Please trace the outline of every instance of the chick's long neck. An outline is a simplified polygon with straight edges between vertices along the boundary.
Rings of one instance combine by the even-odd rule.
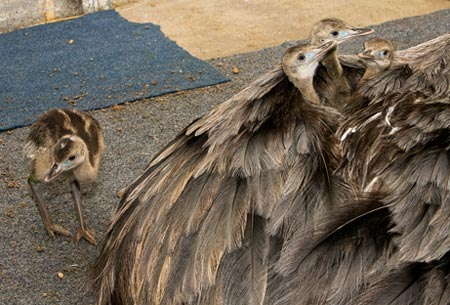
[[[303,78],[301,78],[295,75],[291,74],[292,75],[288,75],[288,76],[290,80],[294,85],[301,93],[305,100],[312,103],[312,104],[316,104],[318,105],[321,103],[318,95],[313,85],[313,77]]]
[[[338,58],[337,53],[337,46],[328,52],[326,56],[322,59],[321,63],[326,69],[327,73],[331,79],[335,88],[338,93],[349,93],[351,90],[350,86],[347,81],[344,75],[343,70]]]

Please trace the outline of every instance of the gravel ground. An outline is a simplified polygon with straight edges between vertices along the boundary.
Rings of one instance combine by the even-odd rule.
[[[46,234],[26,181],[28,170],[27,163],[22,153],[22,146],[29,131],[28,127],[0,133],[0,239],[0,304],[81,304],[86,305],[95,304],[96,295],[90,284],[90,267],[101,247],[91,245],[84,241],[74,244],[70,239],[59,236],[54,241]],[[237,92],[247,84],[279,62],[283,50],[295,42],[289,42],[278,47],[208,61],[233,80],[224,84],[140,101],[127,105],[92,112],[103,127],[107,147],[97,183],[83,187],[83,211],[88,225],[96,231],[98,243],[102,242],[109,220],[119,201],[118,193],[138,176],[152,156],[187,124]],[[450,31],[450,10],[443,10],[429,15],[393,21],[375,26],[377,36],[392,38],[400,49],[414,45]],[[55,222],[75,232],[77,221],[68,183],[56,182],[49,187],[43,188],[51,214]],[[360,49],[362,40],[347,43],[341,50],[346,53],[355,52]],[[240,70],[238,74],[231,73],[234,66]],[[62,273],[63,277],[59,278],[57,273]]]

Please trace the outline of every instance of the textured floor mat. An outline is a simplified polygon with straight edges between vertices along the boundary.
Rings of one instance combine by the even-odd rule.
[[[216,84],[228,80],[209,64],[192,56],[166,37],[157,25],[129,23],[114,11],[106,11],[87,15],[73,20],[38,26],[0,35],[0,104],[0,131],[30,124],[41,113],[53,107],[73,107],[84,110],[101,108],[143,98]]]

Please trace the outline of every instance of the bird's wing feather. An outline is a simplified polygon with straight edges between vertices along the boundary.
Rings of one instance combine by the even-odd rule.
[[[366,278],[375,263],[388,257],[391,252],[390,237],[388,232],[390,223],[387,209],[378,209],[361,217],[357,217],[330,234],[312,249],[310,253],[303,258],[294,272],[282,278],[278,278],[273,299],[274,304],[278,305],[297,304],[347,304],[356,293],[367,283]]]
[[[359,293],[355,295],[354,300],[348,304],[355,305],[363,305],[367,304],[380,305],[432,305],[447,305],[450,299],[450,279],[448,272],[450,265],[448,254],[441,260],[428,263],[404,263],[391,266],[386,266],[370,276],[370,285]]]
[[[100,288],[100,304],[168,304],[189,303],[204,298],[210,300],[211,295],[230,290],[229,283],[234,275],[222,268],[234,259],[241,265],[255,264],[249,257],[249,253],[263,261],[266,257],[268,232],[257,230],[253,231],[253,240],[248,240],[249,219],[256,217],[270,218],[276,214],[277,225],[268,230],[274,235],[284,231],[286,235],[295,234],[296,230],[303,230],[330,204],[330,181],[334,181],[331,166],[336,161],[333,155],[332,140],[333,127],[336,123],[337,113],[325,107],[308,105],[284,75],[279,66],[236,95],[190,125],[151,161],[143,174],[128,188],[109,229],[105,244],[97,264]],[[256,289],[243,289],[238,295],[259,305],[265,284],[252,280],[246,285]],[[286,202],[291,211],[308,214],[296,217],[276,209],[281,201]],[[252,267],[256,273],[263,275],[265,264],[260,262]],[[301,247],[300,240],[295,246]]]
[[[389,210],[392,220],[391,232],[393,244],[397,248],[389,259],[388,269],[382,259],[375,264],[376,273],[367,278],[367,283],[371,283],[368,289],[363,289],[361,294],[355,293],[352,304],[447,304],[449,299],[448,272],[448,263],[450,218],[449,183],[450,179],[449,160],[450,139],[449,134],[450,109],[449,104],[449,59],[450,35],[447,34],[413,48],[397,52],[393,69],[378,75],[364,84],[355,97],[356,103],[360,102],[361,110],[354,110],[338,132],[345,157],[342,167],[349,179],[361,178],[359,185],[368,186],[370,181],[390,194],[383,200]],[[393,74],[394,78],[386,77]]]
[[[389,120],[390,114],[397,104],[401,104],[408,108],[404,102],[405,96],[415,104],[415,100],[426,99],[430,97],[447,95],[450,91],[450,51],[450,34],[446,34],[417,46],[396,52],[393,65],[386,71],[380,73],[365,83],[353,96],[345,113],[345,120],[336,133],[341,141],[345,163],[346,177],[353,176],[364,182],[371,181],[373,177],[365,177],[373,170],[369,167],[376,162],[389,163],[393,155],[385,154],[380,154],[385,137],[393,130]],[[416,94],[414,99],[408,98],[412,94]]]
[[[219,268],[217,280],[221,294],[217,296],[222,300],[218,304],[230,305],[249,304],[263,304],[267,283],[268,268],[270,251],[270,236],[265,232],[267,220],[256,216],[247,222],[247,227],[244,235],[243,244],[239,249],[224,256],[223,260]],[[254,293],[247,293],[254,290]]]
[[[389,206],[395,223],[394,231],[400,234],[398,238],[399,250],[399,260],[404,261],[422,261],[426,262],[441,258],[450,248],[450,239],[448,235],[450,228],[450,117],[450,98],[437,99],[433,98],[414,102],[415,96],[411,94],[410,99],[404,98],[403,104],[398,105],[392,115],[392,124],[398,130],[384,140],[385,151],[395,151],[396,159],[378,173],[381,178],[392,189],[386,202]]]

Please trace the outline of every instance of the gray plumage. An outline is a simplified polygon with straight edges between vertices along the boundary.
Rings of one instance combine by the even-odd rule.
[[[263,304],[266,294],[278,285],[269,269],[283,276],[289,276],[299,268],[296,255],[324,240],[335,228],[332,210],[351,205],[354,190],[334,173],[338,158],[333,136],[339,114],[333,109],[322,105],[312,85],[316,67],[310,66],[297,69],[299,52],[320,52],[321,56],[334,44],[328,43],[320,47],[301,45],[287,51],[283,63],[283,70],[276,68],[257,80],[242,91],[191,124],[150,162],[146,170],[128,189],[108,232],[105,244],[96,266],[99,286],[99,304]],[[297,73],[307,73],[307,77],[297,79]],[[299,234],[309,237],[304,239]]]
[[[390,118],[395,107],[396,101],[401,100],[405,93],[415,93],[419,99],[422,97],[440,95],[447,90],[450,82],[449,65],[444,64],[448,59],[448,50],[450,42],[450,34],[446,34],[422,44],[405,50],[396,51],[390,68],[367,81],[350,100],[349,107],[343,112],[346,119],[337,132],[338,137],[342,143],[344,158],[351,163],[346,166],[347,176],[358,179],[359,184],[365,185],[374,179],[368,176],[372,170],[368,167],[373,163],[369,159],[376,156],[375,151],[381,151],[377,145],[380,141],[384,127],[390,133]],[[353,66],[361,65],[361,59],[355,56],[341,56],[340,58],[346,65]]]
[[[450,33],[412,48],[396,52],[392,68],[377,75],[363,85],[354,98],[355,107],[362,107],[348,117],[338,132],[344,154],[341,168],[347,178],[357,182],[361,187],[384,192],[387,196],[382,200],[392,218],[391,239],[396,248],[385,265],[381,264],[372,270],[373,276],[367,280],[367,289],[363,289],[354,299],[354,304],[448,304],[450,291],[447,281],[450,275],[449,263],[450,237],[450,218],[449,183],[450,105]]]
[[[404,263],[392,266],[385,266],[381,272],[374,273],[370,278],[371,285],[349,303],[351,305],[363,305],[367,304],[380,305],[390,304],[395,305],[447,305],[450,301],[450,279],[449,275],[450,261],[448,255],[441,260],[428,263],[413,262],[409,263]]]
[[[151,161],[143,173],[128,188],[108,231],[105,244],[96,265],[97,283],[99,287],[99,305],[120,304],[278,304],[448,304],[449,248],[448,157],[448,92],[449,80],[448,51],[450,35],[445,35],[427,43],[396,53],[387,69],[372,75],[361,84],[356,93],[327,91],[333,81],[321,51],[335,50],[335,43],[318,46],[300,45],[286,51],[282,64],[255,81],[239,93],[189,125]],[[356,56],[340,57],[340,65],[354,72],[345,81],[355,89],[366,68]],[[312,66],[301,64],[306,58],[305,52],[321,52]],[[341,127],[342,115],[335,108],[343,109],[345,119]],[[372,193],[361,193],[362,188]]]

